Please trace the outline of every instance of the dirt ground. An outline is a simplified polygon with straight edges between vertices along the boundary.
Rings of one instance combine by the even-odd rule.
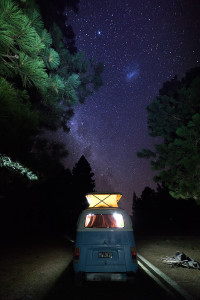
[[[62,240],[54,238],[50,239],[46,240],[44,239],[36,240],[31,240],[12,245],[5,245],[1,248],[0,255],[0,300],[16,300],[20,299],[27,300],[39,300],[45,297],[54,285],[57,280],[61,275],[70,263],[72,259],[72,247]]]
[[[172,279],[180,286],[197,299],[200,299],[200,270],[183,268],[181,267],[172,267],[168,265],[163,263],[161,259],[167,257],[173,257],[176,251],[179,251],[184,253],[188,256],[200,262],[200,236],[138,236],[136,239],[137,249],[138,253],[144,257],[168,276]]]
[[[61,239],[49,238],[47,239],[43,238],[39,240],[31,240],[24,242],[7,245],[2,245],[0,252],[0,300],[36,300],[49,299],[46,297],[52,289],[55,284],[69,266],[72,259],[72,245]],[[174,255],[176,251],[180,251],[200,262],[200,241],[199,237],[193,236],[168,236],[170,237],[157,236],[149,237],[140,236],[136,238],[138,252],[176,282],[197,299],[200,298],[200,270],[187,269],[183,268],[173,268],[161,262],[161,258]]]

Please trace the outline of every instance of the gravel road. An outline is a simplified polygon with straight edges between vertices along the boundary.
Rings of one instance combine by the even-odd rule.
[[[25,242],[3,245],[0,251],[0,300],[34,300],[63,299],[56,297],[56,291],[66,291],[66,283],[69,287],[69,294],[74,292],[74,296],[79,291],[70,289],[73,283],[72,278],[72,245],[66,242],[65,239],[49,238],[31,239]],[[168,237],[154,236],[136,236],[136,241],[138,252],[175,281],[196,299],[200,299],[200,271],[191,269],[179,268],[173,268],[161,262],[161,258],[167,256],[173,256],[176,251],[182,251],[188,256],[192,256],[195,260],[200,261],[200,239],[195,236],[189,236],[185,237],[179,236],[172,236]],[[140,270],[139,278],[147,283],[146,291],[143,291],[143,296],[139,295],[141,288],[135,290],[135,296],[138,295],[137,299],[151,299],[148,291],[153,287],[154,283],[150,282],[148,278],[143,279],[143,275]],[[116,292],[116,297],[122,295],[123,292],[130,297],[134,295],[133,291],[122,285],[120,289],[121,293]],[[82,290],[82,297],[87,296],[87,290]],[[113,293],[107,285],[106,290],[111,295]],[[94,287],[92,292],[96,293]],[[164,300],[164,296],[160,297]]]

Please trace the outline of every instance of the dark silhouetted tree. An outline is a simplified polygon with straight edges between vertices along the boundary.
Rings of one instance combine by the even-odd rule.
[[[81,156],[81,157],[74,167],[72,171],[74,185],[74,192],[78,194],[83,196],[80,200],[80,205],[77,209],[81,210],[85,208],[88,207],[88,204],[84,194],[88,193],[93,192],[95,187],[95,180],[93,179],[94,175],[92,171],[91,167],[85,156]]]
[[[149,134],[154,137],[162,137],[162,144],[155,144],[155,150],[144,149],[138,153],[138,157],[143,157],[151,159],[151,164],[153,169],[158,171],[158,175],[154,178],[156,182],[164,182],[169,189],[172,196],[178,198],[180,197],[185,199],[190,198],[194,198],[200,204],[200,187],[199,183],[200,179],[200,128],[200,67],[189,71],[183,79],[179,81],[176,77],[171,81],[164,84],[159,95],[147,108],[148,114],[148,120]]]
[[[94,174],[89,163],[83,155],[75,165],[72,171],[72,177],[73,175],[72,182],[72,190],[71,197],[69,203],[71,215],[70,217],[71,219],[71,225],[70,225],[75,231],[75,227],[77,219],[79,215],[82,210],[87,208],[88,204],[85,196],[86,194],[94,191],[95,185]]]
[[[149,187],[145,187],[140,197],[139,196],[138,198],[134,192],[133,205],[133,222],[135,225],[137,229],[146,231],[148,230],[154,226],[155,214],[155,191]],[[134,220],[135,217],[135,222]]]
[[[145,188],[140,197],[135,196],[133,206],[134,216],[136,220],[136,229],[146,232],[151,231],[151,233],[178,233],[192,230],[193,231],[198,230],[199,224],[199,216],[200,208],[196,203],[194,199],[189,199],[185,200],[181,199],[175,199],[170,195],[169,190],[164,184],[158,184],[156,190],[156,191],[148,187]]]

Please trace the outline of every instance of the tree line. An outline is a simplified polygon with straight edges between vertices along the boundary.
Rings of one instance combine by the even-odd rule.
[[[39,180],[33,183],[28,179],[23,178],[23,181],[21,175],[14,173],[10,174],[9,169],[3,169],[0,187],[1,187],[1,207],[0,214],[2,237],[22,238],[28,234],[57,234],[64,233],[73,236],[75,235],[76,223],[79,215],[82,210],[89,206],[84,195],[89,192],[93,192],[95,188],[94,174],[89,163],[85,157],[81,156],[77,163],[73,167],[72,171],[63,167],[62,170],[58,170],[52,176],[45,180]]]
[[[180,234],[184,232],[184,234],[189,234],[199,232],[199,220],[200,208],[194,199],[191,198],[186,200],[185,199],[177,198],[177,199],[171,196],[168,188],[163,184],[158,184],[155,190],[149,187],[145,187],[140,196],[138,197],[134,192],[133,197],[133,205],[132,209],[133,217],[133,225],[135,230],[140,233],[157,234]]]

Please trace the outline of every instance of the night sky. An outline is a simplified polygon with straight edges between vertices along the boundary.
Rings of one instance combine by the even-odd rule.
[[[96,191],[101,192],[121,192],[124,196],[121,201],[121,206],[131,214],[133,192],[140,196],[145,186],[156,187],[153,181],[154,172],[152,171],[148,160],[137,158],[136,152],[144,148],[149,148],[153,149],[153,145],[160,140],[148,136],[146,107],[158,93],[164,82],[172,79],[176,74],[181,78],[189,68],[200,66],[200,0],[194,0],[113,0],[81,0],[78,14],[68,10],[68,24],[72,24],[76,37],[78,50],[84,51],[88,58],[94,57],[96,61],[101,61],[106,66],[103,76],[104,86],[100,90],[86,100],[85,104],[81,104],[75,107],[75,117],[70,121],[71,132],[67,135],[59,131],[59,139],[65,143],[70,153],[65,162],[66,166],[72,168],[81,155],[85,155],[90,164],[95,175],[96,183]]]

